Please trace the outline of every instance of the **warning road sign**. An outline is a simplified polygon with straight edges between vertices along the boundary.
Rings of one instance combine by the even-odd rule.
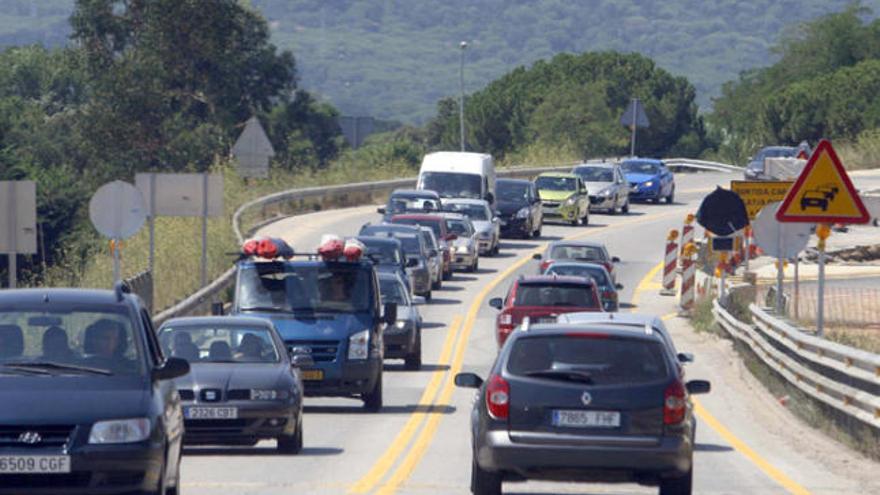
[[[794,182],[792,181],[743,181],[733,180],[730,184],[731,190],[739,195],[745,204],[750,219],[754,220],[763,207],[770,203],[775,202],[782,201],[790,188]]]
[[[834,223],[868,223],[869,215],[865,207],[829,141],[822,139],[795,183],[789,190],[776,214],[776,218],[781,222]]]

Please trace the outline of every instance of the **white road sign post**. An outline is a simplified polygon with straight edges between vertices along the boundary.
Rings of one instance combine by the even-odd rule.
[[[268,178],[269,161],[271,157],[275,156],[275,151],[257,117],[251,117],[247,122],[242,133],[232,148],[232,153],[238,164],[237,169],[240,177]]]
[[[630,105],[622,116],[620,122],[623,125],[630,128],[631,132],[631,151],[630,156],[635,156],[636,139],[637,127],[649,128],[650,124],[647,115],[641,102],[638,98],[632,98]]]
[[[8,254],[8,269],[9,289],[17,288],[17,254],[36,254],[36,193],[35,181],[0,181],[0,205],[5,211],[0,216],[0,252]]]
[[[212,217],[221,217],[224,212],[224,183],[222,174],[179,174],[171,173],[165,174],[144,173],[136,175],[136,186],[147,201],[150,223],[150,254],[149,271],[154,270],[154,229],[155,217],[161,216],[178,217],[201,217],[201,230],[202,244],[200,277],[202,286],[207,285],[207,218]]]
[[[97,231],[113,241],[113,277],[114,283],[121,280],[119,251],[120,241],[129,238],[139,231],[146,219],[146,210],[141,193],[131,184],[121,181],[113,181],[100,187],[92,197],[89,204],[89,216]]]
[[[781,223],[774,217],[781,202],[772,202],[763,207],[752,224],[752,228],[756,244],[769,255],[777,258],[778,265],[777,278],[776,308],[780,315],[784,308],[783,290],[784,274],[784,263],[786,259],[796,258],[801,251],[805,248],[811,235],[811,225],[804,223]]]

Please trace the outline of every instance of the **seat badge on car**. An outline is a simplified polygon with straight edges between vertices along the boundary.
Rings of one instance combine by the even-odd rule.
[[[592,402],[592,397],[590,393],[586,391],[581,395],[581,400],[584,405],[588,405]]]
[[[32,431],[27,431],[20,434],[18,438],[18,441],[25,444],[32,445],[42,442],[42,437],[38,432]]]

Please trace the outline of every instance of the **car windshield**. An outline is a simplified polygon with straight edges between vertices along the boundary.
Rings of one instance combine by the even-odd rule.
[[[447,219],[446,226],[447,224],[447,230],[452,233],[459,235],[457,236],[467,237],[471,236],[473,232],[471,225],[468,221],[456,219]]]
[[[606,167],[580,167],[575,168],[574,173],[580,176],[584,182],[613,182],[613,170]]]
[[[474,174],[443,172],[423,172],[421,179],[421,189],[424,189],[436,191],[442,198],[460,198],[481,199],[482,194],[482,176]]]
[[[599,247],[571,245],[556,245],[551,248],[549,255],[549,259],[559,260],[560,259],[587,260],[605,261],[605,257],[604,250]]]
[[[77,305],[65,307],[47,303],[44,307],[0,307],[0,369],[18,366],[35,366],[42,363],[102,371],[106,374],[141,374],[144,369],[140,343],[126,307]],[[58,372],[64,371],[58,366]]]
[[[503,201],[519,203],[526,202],[528,198],[529,185],[527,184],[510,183],[498,182],[496,185],[496,189],[497,196],[500,201]]]
[[[488,221],[490,217],[488,208],[484,205],[480,204],[448,204],[446,210],[451,211],[464,215],[472,220],[481,221]]]
[[[237,297],[242,311],[321,312],[364,312],[370,310],[373,291],[371,272],[358,264],[334,263],[300,266],[283,263],[258,263],[249,266],[242,266],[239,273],[238,293]]]
[[[669,369],[660,343],[646,340],[572,332],[566,335],[529,336],[517,339],[512,348],[507,363],[508,372],[515,375],[556,379],[564,379],[573,375],[594,385],[616,385],[649,383],[668,379]]]
[[[659,167],[656,163],[633,161],[623,162],[621,167],[625,173],[631,173],[651,175],[656,175],[659,171]]]
[[[379,282],[381,299],[383,304],[390,303],[394,303],[400,305],[408,305],[408,301],[405,296],[406,290],[398,279],[387,278],[380,278]]]
[[[441,224],[442,219],[431,219],[409,218],[394,218],[393,221],[394,224],[423,226],[430,228],[434,233],[434,235],[438,238],[442,237]]]
[[[426,198],[396,197],[392,196],[389,200],[388,207],[388,213],[403,213],[411,211],[438,211],[441,207],[440,203],[436,199]]]
[[[572,191],[576,189],[577,182],[575,178],[569,177],[561,177],[541,176],[536,179],[536,185],[539,190],[562,191]]]
[[[185,359],[191,363],[202,362],[265,363],[276,363],[280,361],[279,350],[268,329],[259,327],[223,324],[213,324],[209,325],[188,325],[163,327],[159,333],[160,344],[167,355]]]
[[[542,284],[522,284],[517,287],[515,297],[514,306],[568,306],[590,308],[598,308],[598,302],[591,286],[584,285],[544,283]]]
[[[366,245],[365,255],[375,262],[383,264],[393,264],[397,265],[401,264],[400,253],[398,249],[394,244],[390,244],[385,242],[381,243],[372,243],[367,241],[363,243]]]
[[[606,287],[610,285],[606,272],[602,267],[587,265],[552,265],[547,269],[546,274],[549,275],[555,274],[561,276],[568,276],[591,277],[600,286]]]

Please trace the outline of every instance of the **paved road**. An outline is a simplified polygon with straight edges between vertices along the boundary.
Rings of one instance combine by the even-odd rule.
[[[663,239],[670,228],[679,228],[683,218],[716,183],[726,183],[732,176],[721,174],[679,175],[676,205],[639,205],[627,216],[594,215],[589,227],[547,226],[540,241],[505,241],[499,256],[481,259],[479,274],[457,275],[421,309],[426,323],[423,336],[424,368],[420,372],[404,371],[400,362],[388,361],[385,376],[385,408],[378,414],[362,413],[360,401],[341,399],[308,399],[306,404],[304,453],[295,457],[275,455],[273,442],[262,442],[257,448],[237,449],[205,448],[186,450],[182,474],[185,494],[457,494],[469,493],[470,452],[468,422],[474,392],[452,387],[451,376],[461,369],[485,374],[495,357],[494,312],[485,302],[506,289],[510,279],[520,273],[534,273],[538,267],[529,255],[550,240],[576,237],[601,240],[622,260],[620,280],[625,286],[622,296],[626,308],[672,316],[674,300],[658,296],[657,262],[661,259]],[[870,477],[879,467],[801,425],[744,370],[726,342],[711,336],[694,334],[683,320],[671,317],[669,324],[681,350],[692,350],[698,358],[689,370],[689,377],[713,380],[714,393],[701,397],[695,472],[696,493],[880,493],[880,481]],[[272,224],[261,233],[280,235],[300,249],[313,249],[322,233],[354,234],[362,223],[379,219],[372,208],[355,208],[300,216]],[[656,489],[627,485],[572,485],[543,483],[505,484],[507,493],[656,493]]]

